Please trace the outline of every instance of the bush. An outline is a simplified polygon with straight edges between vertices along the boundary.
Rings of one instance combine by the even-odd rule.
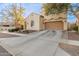
[[[9,32],[12,32],[12,29],[8,29]]]
[[[14,32],[20,30],[17,28],[15,29],[10,29],[7,31],[11,32]]]
[[[78,31],[78,26],[75,26],[73,29],[73,30]]]

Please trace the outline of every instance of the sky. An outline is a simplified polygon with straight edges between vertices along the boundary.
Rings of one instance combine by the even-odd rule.
[[[68,13],[67,20],[67,21],[71,23],[75,23],[77,19],[74,15],[69,15]]]
[[[25,8],[25,12],[24,16],[26,17],[32,12],[34,12],[40,14],[42,6],[42,4],[38,3],[22,3],[24,4],[20,4]],[[76,21],[76,17],[72,15],[69,15],[68,13],[67,20],[68,22],[72,23]],[[9,4],[3,3],[5,4],[1,3],[0,4],[0,13],[1,11],[2,10],[8,6],[11,5]],[[0,21],[2,21],[1,17],[0,16]]]
[[[35,4],[37,3],[26,3],[28,4],[24,3],[26,4],[22,4],[23,6],[26,10],[25,15],[27,16],[32,12],[34,12],[40,14],[42,6],[42,4],[37,4],[39,3]]]

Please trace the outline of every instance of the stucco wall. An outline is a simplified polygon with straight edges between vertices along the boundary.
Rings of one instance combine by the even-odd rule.
[[[60,18],[58,17],[65,18],[67,18],[67,15],[65,13],[61,13],[59,14],[55,14],[46,16],[45,14],[44,17],[49,20],[51,19],[54,20]],[[64,19],[64,20],[65,20],[66,19]]]
[[[46,19],[48,20],[62,20],[64,23],[64,30],[67,30],[67,15],[64,11],[63,13],[50,15],[47,16],[43,14]],[[59,19],[59,18],[60,18],[61,19]]]
[[[68,22],[67,24],[67,21],[63,21],[64,23],[64,30],[67,30],[68,27],[67,26]]]
[[[32,13],[27,17],[27,30],[40,30],[40,26],[39,23],[40,25],[39,15]],[[34,22],[34,26],[31,27],[31,20],[35,21]]]
[[[39,18],[40,20],[39,24],[40,22],[40,30],[44,30],[45,28],[44,21],[44,17],[41,17]]]

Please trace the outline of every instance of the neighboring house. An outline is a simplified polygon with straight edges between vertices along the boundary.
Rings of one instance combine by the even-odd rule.
[[[67,17],[66,13],[55,14],[46,16],[44,13],[44,9],[41,13],[45,18],[46,19],[48,20],[45,20],[44,24],[45,22],[45,29],[52,30],[67,30]]]
[[[78,18],[76,21],[76,24],[78,27],[79,23]]]
[[[14,27],[15,29],[14,24],[13,22],[0,22],[0,30],[4,31],[8,31],[8,29],[13,29]]]
[[[25,29],[30,30],[38,31],[43,30],[44,30],[44,22],[43,24],[44,20],[44,17],[43,16],[32,12],[26,19],[27,24],[27,28]]]

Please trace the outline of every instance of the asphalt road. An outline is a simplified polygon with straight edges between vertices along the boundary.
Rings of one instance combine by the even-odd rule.
[[[19,35],[15,35],[4,33],[0,33],[0,38],[6,38],[15,37],[19,37]]]
[[[0,56],[13,56],[1,46],[0,47]]]
[[[32,34],[26,37],[12,38],[11,39],[9,38],[6,40],[2,40],[1,42],[1,46],[3,46],[7,51],[13,55],[18,56],[49,56],[62,55],[69,55],[67,53],[62,50],[62,49],[58,47],[58,45],[61,39],[62,33],[61,31],[55,31],[57,32],[51,31],[47,31],[46,33],[39,35],[41,36],[33,37],[37,35],[38,34]]]

